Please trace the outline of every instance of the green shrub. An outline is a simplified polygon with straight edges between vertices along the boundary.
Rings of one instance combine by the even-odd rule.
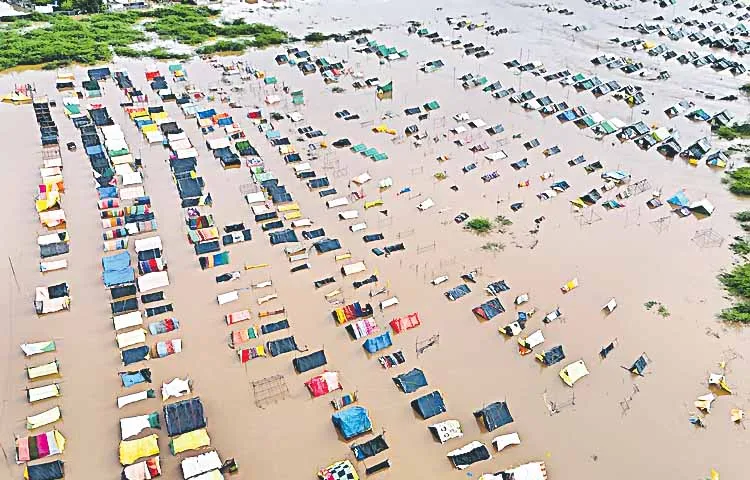
[[[750,195],[750,167],[741,167],[737,169],[727,173],[730,180],[730,187],[729,188],[732,193],[739,195]]]
[[[718,277],[720,281],[726,290],[735,297],[750,298],[750,263],[747,263],[735,266],[731,271],[720,274]]]
[[[750,324],[750,302],[742,301],[729,308],[723,310],[719,315],[721,319],[729,323]]]
[[[489,218],[483,217],[476,217],[469,220],[466,224],[465,228],[479,234],[483,234],[488,233],[493,229],[493,224]]]
[[[717,136],[723,139],[728,140],[733,140],[739,138],[750,138],[750,123],[745,123],[743,124],[738,124],[731,126],[723,126],[719,127],[716,131]]]
[[[742,211],[735,213],[733,217],[736,221],[741,222],[750,222],[750,210],[746,211]]]
[[[734,237],[734,242],[730,244],[730,248],[735,254],[743,256],[750,254],[750,243],[747,239],[740,237]]]

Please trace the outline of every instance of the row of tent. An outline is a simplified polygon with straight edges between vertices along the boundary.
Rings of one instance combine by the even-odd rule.
[[[35,98],[31,101],[40,133],[42,148],[42,166],[40,170],[41,177],[35,202],[37,212],[46,232],[38,237],[40,252],[40,271],[44,273],[67,268],[67,259],[60,260],[58,256],[68,253],[69,246],[64,213],[61,203],[64,186],[62,171],[62,158],[59,146],[58,129],[52,117],[48,98]],[[24,464],[24,478],[31,480],[63,479],[64,465],[61,459],[48,461],[51,457],[62,455],[65,449],[66,438],[54,425],[50,431],[39,433],[37,429],[58,423],[62,415],[60,406],[56,405],[41,412],[33,413],[26,418],[27,435],[15,435],[15,460],[17,464]],[[49,354],[56,352],[55,340],[48,340],[22,344],[21,349],[26,357],[46,357],[45,359],[25,367],[26,378],[30,383],[26,390],[27,401],[34,408],[38,402],[61,397],[61,385],[53,380],[60,378],[60,364],[56,359],[52,359]],[[70,309],[70,294],[68,284],[63,282],[43,287],[36,287],[34,305],[38,315]],[[41,464],[35,460],[45,460]],[[59,259],[48,260],[54,257]]]
[[[127,389],[137,387],[137,391],[118,397],[117,402],[119,408],[156,397],[157,392],[141,385],[151,382],[151,370],[146,362],[154,355],[161,358],[178,353],[182,350],[182,341],[178,338],[159,340],[152,349],[146,345],[147,335],[158,337],[180,329],[180,321],[170,316],[174,308],[172,303],[167,300],[163,288],[170,284],[160,236],[150,236],[133,241],[139,276],[129,283],[122,272],[130,272],[131,255],[126,251],[105,257],[103,261],[105,285],[109,287],[112,300],[113,323],[124,366],[137,365],[119,373],[122,386]],[[197,396],[167,404],[168,399],[190,396],[194,393],[191,378],[177,378],[162,384],[163,418],[169,440],[169,450],[174,455],[199,450],[200,454],[183,458],[180,463],[183,479],[222,480],[224,471],[233,467],[233,462],[222,463],[217,451],[206,451],[212,443],[207,431],[203,403]],[[160,453],[157,433],[141,436],[147,430],[161,429],[159,411],[120,419],[121,437],[119,448],[120,461],[123,466],[122,478],[129,480],[153,478],[161,474]],[[117,72],[117,78],[124,93],[131,101],[123,105],[125,111],[144,136],[144,128],[155,124],[165,138],[175,134],[176,123],[172,122],[162,106],[150,106],[143,100],[147,98],[136,90],[126,72]],[[170,71],[178,81],[186,76],[184,69],[171,66]],[[144,318],[154,318],[145,330]],[[144,308],[140,310],[138,293]],[[152,81],[158,81],[158,75],[152,77]],[[176,157],[173,149],[171,157]]]

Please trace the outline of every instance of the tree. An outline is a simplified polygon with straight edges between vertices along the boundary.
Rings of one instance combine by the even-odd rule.
[[[103,0],[72,0],[72,4],[73,10],[79,10],[84,13],[99,13],[105,10],[104,4]]]

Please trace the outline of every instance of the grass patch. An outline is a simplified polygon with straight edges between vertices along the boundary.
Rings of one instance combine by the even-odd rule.
[[[247,42],[239,41],[234,41],[220,40],[212,44],[203,46],[196,49],[196,53],[200,55],[209,55],[217,53],[238,53],[243,52],[248,45]]]
[[[750,195],[750,167],[741,167],[737,169],[727,173],[729,180],[729,188],[731,192],[737,195],[745,196]]]
[[[480,234],[486,234],[490,232],[493,228],[493,224],[491,220],[485,217],[476,217],[469,220],[464,228],[470,230],[475,233]]]
[[[20,66],[45,65],[51,69],[73,63],[91,64],[111,61],[113,52],[121,56],[134,57],[147,56],[160,59],[186,58],[186,55],[176,54],[159,47],[148,51],[139,51],[132,48],[133,44],[148,41],[147,35],[135,28],[136,24],[146,19],[144,29],[157,35],[160,39],[173,40],[186,45],[194,46],[219,38],[246,38],[231,46],[239,51],[249,47],[262,47],[284,43],[288,38],[286,33],[271,26],[256,23],[248,24],[241,20],[225,24],[213,23],[218,12],[205,7],[193,7],[185,5],[173,5],[152,10],[100,13],[78,17],[59,15],[46,15],[35,13],[20,19],[5,22],[0,41],[0,71]],[[45,22],[39,28],[25,30],[32,22]],[[228,43],[221,43],[214,51],[227,51]]]
[[[658,302],[651,300],[644,303],[644,308],[645,306],[646,310],[651,310],[654,306],[658,304]]]
[[[505,245],[501,242],[488,242],[481,246],[481,249],[485,251],[496,252],[502,251],[505,249]]]
[[[741,211],[734,214],[733,217],[736,221],[741,222],[750,222],[750,211]]]
[[[719,314],[719,318],[729,323],[742,324],[750,324],[750,302],[746,301],[742,301],[729,308],[725,309]]]
[[[723,126],[719,127],[716,131],[716,135],[723,139],[728,140],[733,140],[739,138],[743,139],[750,138],[750,123],[746,123],[742,124],[737,124],[730,126]]]
[[[668,310],[663,304],[659,304],[659,305],[657,309],[657,314],[664,318],[671,316],[671,314]]]
[[[750,243],[747,239],[737,236],[736,236],[733,241],[730,245],[730,249],[736,254],[744,257],[750,254]]]
[[[739,87],[739,90],[747,95],[750,95],[750,83],[746,83],[748,84],[743,84],[743,85]]]
[[[336,36],[332,34],[324,34],[320,32],[311,32],[304,37],[304,41],[312,43],[319,42],[323,42],[331,39]]]

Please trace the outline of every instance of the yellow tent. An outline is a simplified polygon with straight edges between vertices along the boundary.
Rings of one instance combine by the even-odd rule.
[[[10,103],[14,105],[19,105],[28,104],[32,103],[32,98],[22,93],[15,92],[10,94],[4,95],[0,100],[3,103]]]
[[[48,425],[57,421],[61,418],[61,409],[57,406],[39,414],[27,417],[26,429],[31,430],[47,425]]]
[[[301,212],[297,210],[298,211],[292,211],[284,215],[284,219],[287,220],[293,220],[301,218],[302,216]]]
[[[732,392],[726,381],[725,375],[719,374],[713,374],[713,373],[709,375],[708,384],[711,386],[717,386],[731,395]]]
[[[36,200],[36,206],[37,212],[43,212],[48,210],[54,207],[59,205],[60,195],[58,191],[50,191],[45,194],[45,198]]]
[[[297,203],[293,203],[291,204],[283,205],[279,206],[277,210],[280,212],[297,211],[301,209]]]
[[[644,49],[651,49],[655,47],[656,45],[655,43],[648,41],[646,41],[642,43]]]
[[[710,413],[711,406],[712,402],[717,398],[713,393],[710,393],[705,395],[701,396],[694,402],[694,406],[699,409],[706,412],[706,413]]]
[[[372,128],[372,131],[375,133],[382,133],[387,131],[389,129],[388,128],[385,124],[381,124]]]
[[[559,374],[561,378],[567,385],[571,387],[579,380],[589,374],[589,372],[582,359],[570,364],[561,370]]]
[[[182,434],[172,438],[169,443],[171,452],[174,455],[190,450],[198,449],[198,448],[210,446],[210,439],[205,428],[196,430]]]
[[[154,434],[140,439],[124,441],[121,441],[119,447],[119,453],[120,463],[124,466],[129,465],[141,458],[159,454],[160,453],[158,445],[158,435]]]
[[[372,208],[377,206],[381,206],[383,205],[383,201],[380,199],[372,201],[369,202],[365,202],[364,207],[366,209]]]
[[[738,408],[733,408],[731,411],[731,421],[735,423],[739,422],[743,419],[744,415],[744,411]]]
[[[561,287],[562,293],[566,293],[578,287],[579,283],[577,277],[569,281]]]

